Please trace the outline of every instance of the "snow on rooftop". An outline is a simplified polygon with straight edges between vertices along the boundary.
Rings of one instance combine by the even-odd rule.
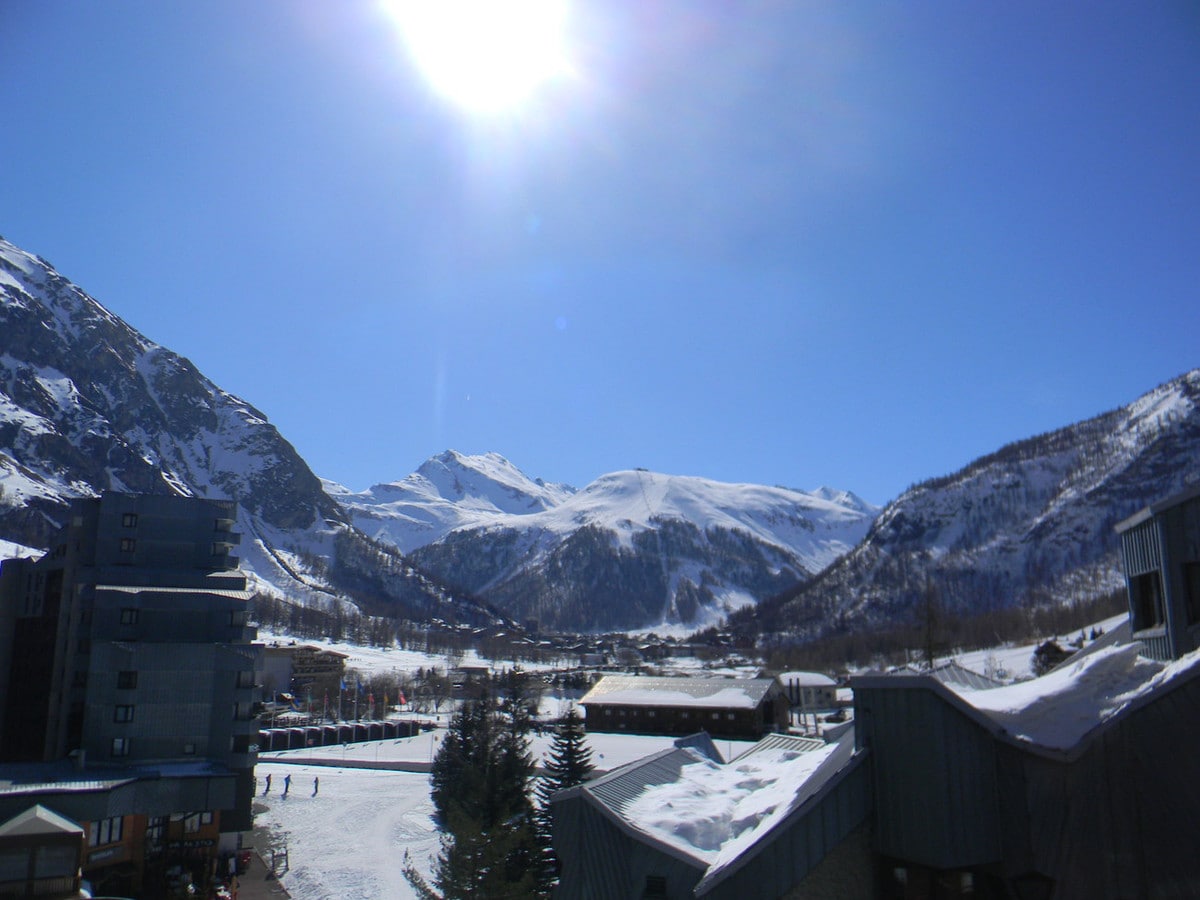
[[[794,683],[800,686],[809,687],[829,687],[836,686],[836,681],[831,677],[822,673],[802,671],[781,672],[777,677],[784,684]]]
[[[1163,685],[1200,667],[1200,651],[1193,652],[1172,663],[1164,664],[1138,655],[1141,645],[1134,643],[1104,648],[1033,680],[987,690],[969,690],[952,684],[948,685],[963,700],[1018,738],[1048,748],[1066,750],[1078,744],[1088,732]]]
[[[701,757],[681,769],[678,781],[648,787],[622,809],[624,817],[639,829],[713,866],[735,858],[797,805],[806,782],[841,745],[833,744],[805,752],[783,747],[757,752],[723,766]]]
[[[694,696],[686,692],[654,689],[629,689],[610,692],[603,695],[602,702],[620,705],[690,707],[744,708],[751,709],[757,705],[756,700],[742,688],[724,688],[711,694],[703,696]],[[598,702],[602,699],[597,697],[588,702]]]

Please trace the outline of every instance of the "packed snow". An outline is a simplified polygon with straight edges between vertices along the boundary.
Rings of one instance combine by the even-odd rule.
[[[258,789],[254,804],[255,820],[254,846],[269,866],[272,850],[288,849],[288,866],[279,878],[294,900],[375,900],[382,897],[402,899],[416,896],[400,872],[406,850],[420,872],[429,878],[440,846],[440,833],[433,815],[428,773],[357,766],[406,765],[427,770],[445,733],[440,729],[402,739],[260,754],[256,770]],[[587,738],[597,770],[608,770],[674,746],[674,738],[636,735],[590,734]],[[552,746],[550,736],[533,736],[531,750],[539,764]],[[717,741],[718,748],[728,759],[753,745],[737,741]],[[286,799],[282,796],[284,778],[291,775],[291,788]],[[318,758],[329,764],[318,766],[297,762]],[[271,792],[264,794],[266,775],[272,776]]]

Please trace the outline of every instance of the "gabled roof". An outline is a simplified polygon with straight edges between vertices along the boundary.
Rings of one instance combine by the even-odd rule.
[[[711,758],[682,743],[622,767],[602,777],[555,795],[554,802],[583,797],[606,814],[624,832],[704,871],[704,884],[718,878],[754,846],[759,844],[847,765],[855,753],[852,733],[835,743],[787,735],[770,735],[730,763]]]
[[[688,678],[621,676],[605,676],[579,701],[581,705],[601,704],[648,707],[745,708],[755,709],[773,688],[778,689],[778,682],[772,678],[738,679],[716,678]]]
[[[0,825],[0,837],[22,836],[59,833],[83,834],[84,830],[80,825],[56,813],[44,806],[37,804]]]
[[[919,669],[910,665],[906,671],[910,674],[927,675],[952,688],[971,690],[986,690],[1003,686],[1007,683],[991,678],[964,667],[953,661],[949,661],[928,669]]]

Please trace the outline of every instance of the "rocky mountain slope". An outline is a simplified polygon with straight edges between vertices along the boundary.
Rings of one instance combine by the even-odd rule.
[[[1059,430],[1008,445],[951,475],[917,485],[886,506],[861,544],[813,580],[734,617],[738,627],[801,639],[846,629],[914,622],[928,601],[951,613],[983,612],[1004,607],[1072,602],[1123,587],[1115,524],[1153,501],[1163,499],[1200,480],[1200,368],[1160,386],[1125,407]]]
[[[851,494],[825,489],[810,493],[786,488],[728,484],[638,470],[607,474],[581,490],[528,478],[500,455],[468,456],[449,451],[431,459],[404,480],[354,495],[335,485],[327,486],[362,531],[404,549],[423,569],[467,592],[483,597],[510,616],[556,629],[633,629],[669,624],[703,625],[808,578],[854,546],[864,536],[878,509]]]
[[[0,538],[32,548],[43,548],[64,517],[70,499],[107,490],[211,496],[239,501],[243,562],[257,586],[303,602],[335,602],[348,597],[369,612],[441,615],[462,602],[411,569],[398,553],[361,535],[296,452],[256,408],[207,380],[189,361],[145,338],[57,272],[49,263],[0,239]]]

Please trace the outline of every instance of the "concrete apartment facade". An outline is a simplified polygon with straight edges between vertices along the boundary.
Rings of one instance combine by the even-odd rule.
[[[194,498],[105,492],[101,497],[77,501],[49,550],[42,558],[5,560],[0,567],[0,763],[0,822],[39,804],[90,829],[85,876],[119,865],[123,883],[152,896],[144,871],[148,863],[166,868],[173,857],[194,861],[216,855],[221,834],[250,829],[258,723],[256,674],[262,649],[248,623],[248,594],[233,551],[239,542],[234,502]]]

